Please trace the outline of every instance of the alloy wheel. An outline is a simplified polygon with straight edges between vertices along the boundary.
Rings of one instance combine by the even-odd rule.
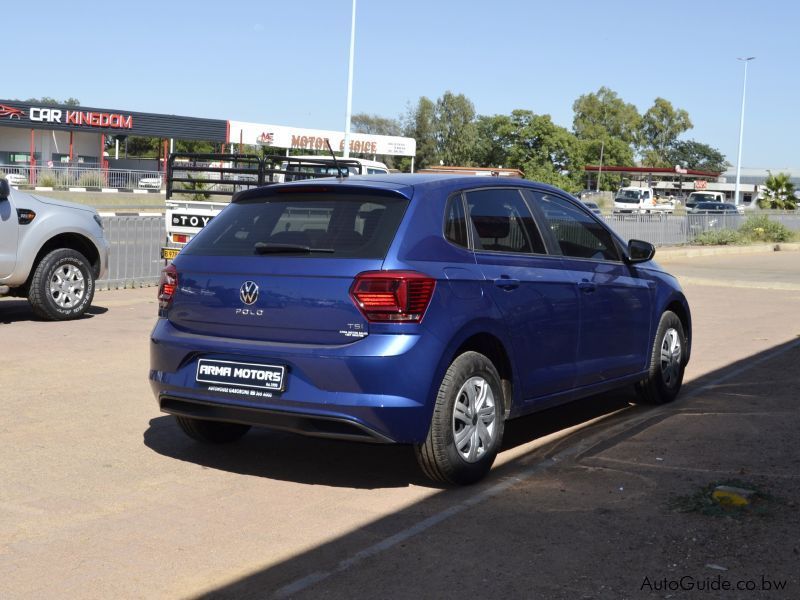
[[[676,329],[670,327],[665,333],[661,343],[660,358],[660,366],[661,374],[664,385],[668,388],[672,388],[677,385],[680,377],[681,359],[682,351],[680,337]]]
[[[478,462],[492,447],[496,436],[496,416],[495,399],[490,385],[484,378],[477,376],[468,379],[461,387],[456,397],[452,422],[454,443],[457,450],[462,459],[470,463]]]
[[[86,288],[86,282],[82,272],[74,265],[70,264],[66,264],[58,267],[54,272],[50,280],[49,291],[54,302],[61,308],[72,308],[78,305],[84,296]]]

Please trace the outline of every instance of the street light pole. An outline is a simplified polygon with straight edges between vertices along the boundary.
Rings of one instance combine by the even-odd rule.
[[[353,67],[354,61],[355,26],[356,24],[356,0],[353,0],[352,5],[351,34],[350,43],[349,60],[348,83],[346,113],[346,118],[344,136],[343,158],[348,158],[350,153],[349,149],[350,135],[352,104]]]
[[[737,165],[735,187],[734,202],[737,207],[740,203],[740,182],[741,162],[743,139],[744,116],[747,78],[747,71],[748,63],[756,57],[739,57],[737,60],[744,62],[744,73],[742,97],[740,121],[739,139],[738,148]]]
[[[600,163],[599,165],[597,181],[596,186],[596,192],[600,192],[600,180],[602,173],[603,162],[604,146],[604,139],[601,143]]]

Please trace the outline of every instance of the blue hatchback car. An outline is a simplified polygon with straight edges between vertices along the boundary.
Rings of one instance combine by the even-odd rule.
[[[617,387],[634,385],[645,403],[667,403],[678,395],[691,347],[691,311],[677,281],[652,261],[654,246],[641,241],[624,242],[574,197],[553,187],[521,180],[443,175],[389,175],[293,182],[239,192],[231,204],[191,241],[163,272],[159,292],[159,318],[152,333],[150,383],[161,410],[174,415],[185,434],[204,442],[233,442],[255,425],[329,438],[414,445],[421,468],[431,479],[458,484],[475,482],[488,472],[501,445],[505,420]]]

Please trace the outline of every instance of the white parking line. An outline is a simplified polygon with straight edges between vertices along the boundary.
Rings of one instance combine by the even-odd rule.
[[[527,480],[539,473],[576,455],[582,454],[598,443],[597,436],[591,436],[553,455],[523,469],[516,476],[510,477],[488,488],[461,502],[435,514],[340,561],[332,570],[314,572],[293,581],[275,591],[273,598],[280,599],[287,598],[316,584],[336,574],[344,572],[368,559],[381,553],[438,524],[503,492],[516,484]],[[800,339],[780,349],[765,355],[741,368],[721,376],[683,396],[684,399],[692,398],[763,363],[800,346]],[[661,413],[671,412],[668,407],[662,407],[643,415],[635,415],[615,428],[626,430],[633,428]],[[576,431],[584,429],[607,418],[611,415],[606,415],[559,432],[554,439],[564,439]],[[602,432],[606,438],[608,432]]]

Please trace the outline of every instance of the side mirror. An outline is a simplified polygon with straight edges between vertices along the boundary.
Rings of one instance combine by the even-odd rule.
[[[628,263],[639,263],[651,260],[655,254],[655,247],[651,243],[641,240],[631,239],[628,244]]]
[[[11,195],[11,191],[9,183],[7,179],[1,177],[0,182],[0,200],[5,200]]]

